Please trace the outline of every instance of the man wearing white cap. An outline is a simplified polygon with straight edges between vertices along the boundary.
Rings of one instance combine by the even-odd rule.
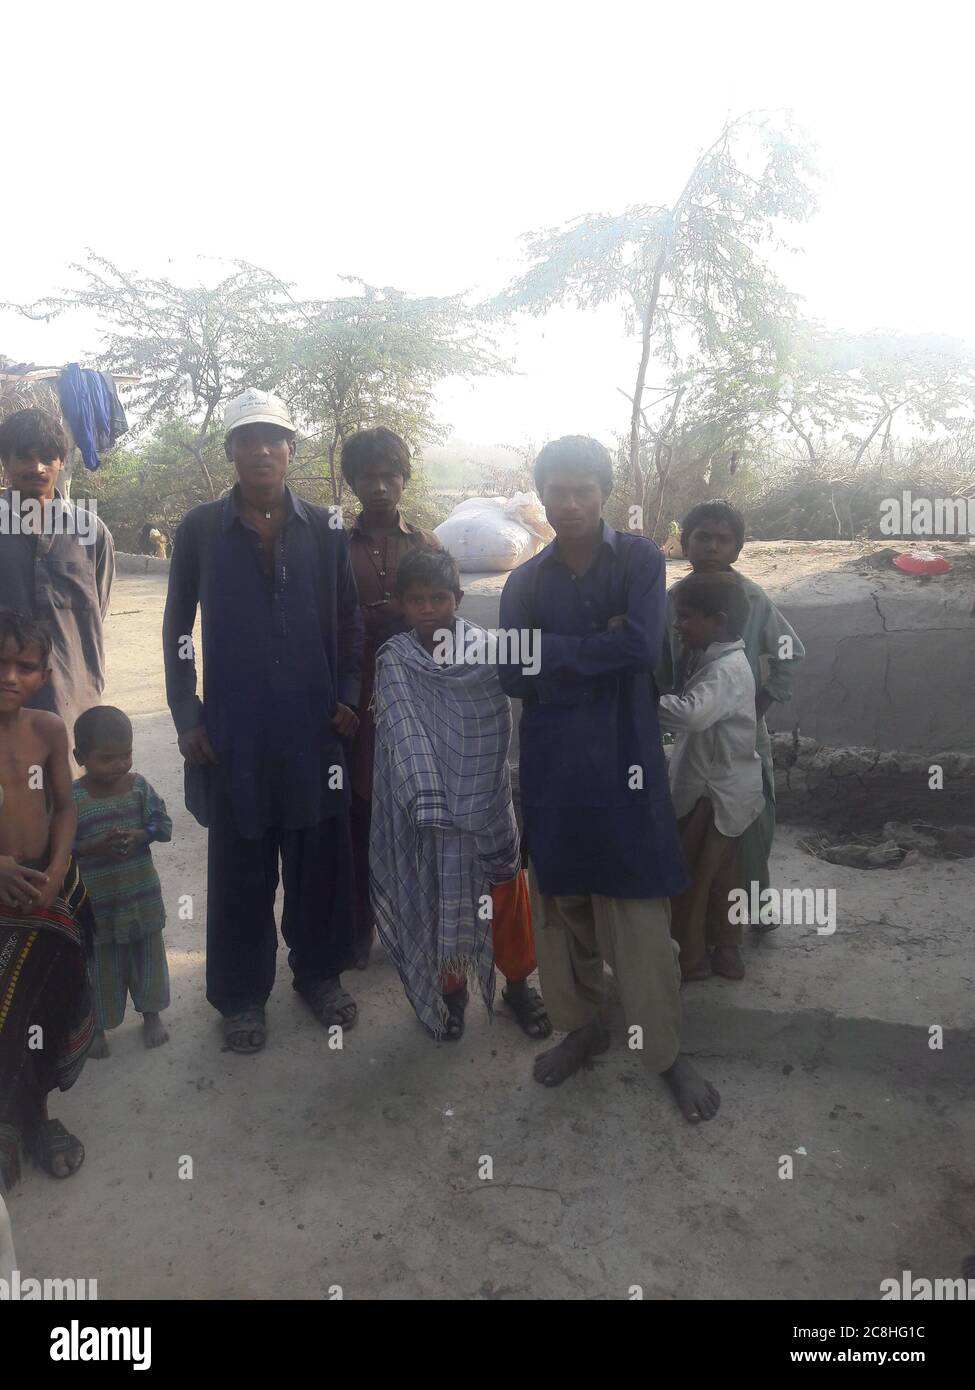
[[[163,635],[168,698],[185,760],[186,806],[208,830],[207,997],[223,1016],[226,1044],[237,1052],[257,1052],[266,1042],[265,1005],[273,984],[277,939],[273,909],[280,861],[285,893],[281,925],[296,988],[323,1026],[352,1026],[358,1009],[338,978],[350,951],[353,927],[353,878],[348,817],[348,743],[356,729],[363,630],[347,541],[338,512],[301,500],[284,481],[295,452],[295,426],[283,400],[252,388],[227,404],[225,448],[238,480],[227,496],[189,511],[174,539]],[[202,609],[203,701],[199,699],[191,635],[198,605]]]

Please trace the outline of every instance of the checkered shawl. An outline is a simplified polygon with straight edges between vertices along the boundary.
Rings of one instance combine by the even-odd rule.
[[[477,980],[489,1011],[493,1003],[495,980],[490,917],[479,915],[492,884],[510,881],[519,869],[519,839],[512,803],[507,757],[511,732],[510,703],[501,688],[496,669],[486,665],[437,665],[411,632],[392,637],[377,654],[374,706],[376,733],[370,850],[371,899],[380,938],[398,971],[418,1018],[439,1036],[447,1019],[441,988],[442,971]]]

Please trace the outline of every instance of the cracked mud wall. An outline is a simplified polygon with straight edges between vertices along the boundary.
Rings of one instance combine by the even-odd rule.
[[[919,582],[894,570],[875,574],[838,571],[806,577],[792,585],[768,591],[804,641],[806,657],[792,702],[770,710],[770,729],[790,730],[798,723],[800,734],[823,744],[930,754],[947,750],[975,751],[975,621],[972,586],[964,580]]]
[[[753,573],[800,635],[807,652],[791,703],[773,706],[768,717],[775,749],[777,806],[779,819],[815,823],[842,831],[873,831],[889,820],[924,820],[941,825],[975,823],[975,558],[970,547],[949,546],[945,551],[954,567],[948,576],[921,582],[894,569],[883,553],[847,556],[842,566],[804,573],[791,583],[776,583],[770,574]],[[941,787],[932,788],[932,769],[941,768]]]

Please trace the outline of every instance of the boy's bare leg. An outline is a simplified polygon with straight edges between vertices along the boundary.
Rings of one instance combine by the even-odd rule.
[[[169,1033],[164,1025],[158,1012],[145,1012],[143,1016],[143,1037],[144,1045],[148,1048],[155,1048],[169,1041]]]
[[[718,1092],[679,1051],[681,1023],[675,946],[670,934],[670,911],[666,900],[622,900],[600,897],[597,902],[597,925],[601,952],[614,974],[628,1026],[638,1025],[646,1067],[650,1074],[660,1074],[669,1085],[684,1117],[692,1124],[713,1118],[721,1104]],[[667,1069],[659,1071],[661,1061],[677,1056]]]
[[[679,1054],[672,1066],[661,1074],[672,1090],[675,1098],[685,1118],[693,1124],[712,1119],[720,1107],[720,1096],[715,1087],[703,1077],[685,1056]]]
[[[92,1059],[102,1059],[110,1055],[110,1049],[106,1034],[103,1029],[96,1029],[87,1056]]]
[[[711,966],[714,973],[732,980],[741,980],[745,974],[745,967],[740,948],[743,933],[741,925],[732,923],[729,919],[730,896],[738,884],[737,863],[740,846],[740,837],[728,841],[713,879],[711,896],[707,910],[708,935],[715,945],[711,955]]]
[[[574,1073],[592,1056],[606,1051],[610,1041],[609,1032],[601,1018],[597,1016],[589,1023],[569,1033],[561,1043],[541,1054],[534,1063],[534,1078],[542,1084],[551,1087],[557,1086]]]
[[[733,945],[720,945],[714,948],[711,957],[711,967],[713,973],[731,980],[740,980],[744,978],[745,972],[745,967],[739,946]]]

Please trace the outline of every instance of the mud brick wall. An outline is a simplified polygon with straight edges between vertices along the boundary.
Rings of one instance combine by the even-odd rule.
[[[794,739],[791,735],[777,734],[773,736],[777,814],[779,820],[821,824],[842,832],[861,833],[879,830],[885,821],[926,821],[937,825],[975,824],[975,755],[954,751],[923,755],[858,747],[828,747],[807,738]],[[942,789],[931,788],[932,767],[942,768]]]

